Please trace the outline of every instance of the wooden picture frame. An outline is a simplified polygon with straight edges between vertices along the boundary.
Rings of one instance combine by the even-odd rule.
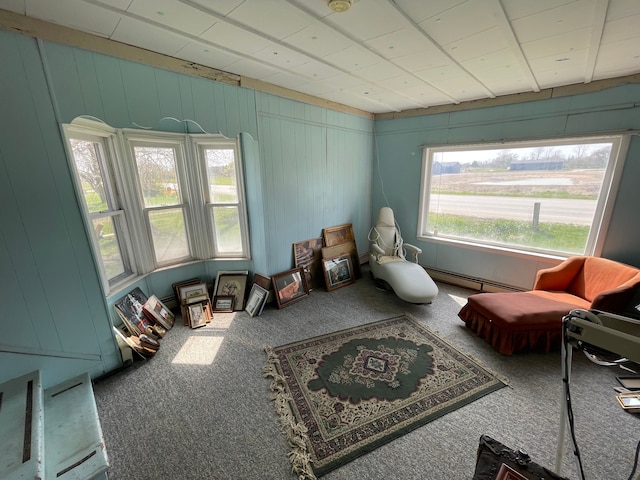
[[[305,273],[303,267],[297,267],[277,274],[272,276],[272,283],[278,308],[283,308],[304,298],[309,295],[309,288],[306,279]]]
[[[323,247],[321,250],[322,259],[334,258],[346,254],[350,254],[356,279],[362,278],[362,274],[360,264],[360,260],[356,244],[354,240],[349,240],[349,241],[329,247]]]
[[[249,315],[251,317],[258,316],[261,314],[269,294],[269,290],[262,287],[256,283],[253,283],[252,287],[249,294],[245,310]]]
[[[206,325],[206,317],[204,309],[202,303],[194,303],[187,306],[187,311],[188,309],[190,328],[196,328],[201,327]]]
[[[199,282],[201,283],[196,283],[178,286],[179,302],[180,304],[185,305],[192,303],[196,303],[209,298],[208,290],[207,286],[205,282]]]
[[[329,227],[323,229],[324,246],[329,247],[341,244],[351,240],[355,242],[355,238],[353,230],[352,224],[346,224],[342,225]]]
[[[163,327],[168,330],[172,328],[175,322],[175,315],[160,301],[156,295],[151,295],[143,306],[143,309],[148,318],[159,324]]]
[[[266,302],[267,303],[273,302],[275,298],[273,289],[272,285],[272,281],[271,277],[263,275],[259,273],[255,273],[253,279],[253,283],[258,285],[268,291],[268,294]]]
[[[233,312],[234,310],[235,296],[219,295],[215,295],[213,301],[212,308],[213,312]]]
[[[175,297],[178,304],[181,304],[179,288],[184,286],[205,283],[201,278],[197,277],[193,278],[174,283],[173,282],[172,287]]]
[[[324,274],[327,291],[332,291],[354,283],[355,283],[355,278],[350,254],[344,254],[344,255],[332,258],[322,260],[322,266]]]
[[[318,237],[299,242],[293,243],[294,267],[303,267],[307,281],[310,291],[322,284],[322,279],[320,266],[321,256],[321,250],[323,246],[323,238]]]
[[[235,297],[233,308],[234,311],[240,311],[244,310],[244,302],[246,290],[248,271],[244,270],[245,271],[221,271],[217,273],[213,294],[215,296],[231,296]]]

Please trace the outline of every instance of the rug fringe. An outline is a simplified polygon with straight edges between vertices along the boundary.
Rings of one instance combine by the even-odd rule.
[[[299,480],[317,480],[311,467],[312,461],[307,449],[307,429],[304,424],[296,421],[291,407],[292,397],[287,391],[285,378],[280,373],[279,367],[280,363],[278,358],[271,347],[265,346],[264,350],[267,356],[267,364],[262,371],[264,378],[270,378],[271,400],[273,401],[280,420],[281,429],[285,435],[292,450],[288,455],[292,466],[292,472],[297,475]]]

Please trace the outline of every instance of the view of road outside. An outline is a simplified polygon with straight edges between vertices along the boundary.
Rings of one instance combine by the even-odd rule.
[[[576,254],[583,254],[588,239],[611,149],[611,143],[569,145],[485,150],[449,151],[432,151],[432,180],[428,209],[428,230],[433,235],[522,248]]]

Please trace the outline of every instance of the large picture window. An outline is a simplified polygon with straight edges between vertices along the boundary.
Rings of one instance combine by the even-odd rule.
[[[93,243],[93,249],[107,295],[134,275],[147,273],[157,268],[179,264],[186,261],[222,258],[249,258],[249,245],[244,187],[238,141],[218,135],[180,134],[126,129],[118,130],[94,121],[79,119],[63,127],[73,168],[78,195],[83,204],[86,221]]]
[[[609,200],[615,198],[615,189],[622,162],[620,152],[626,148],[626,139],[620,136],[597,137],[466,146],[426,147],[423,154],[423,172],[419,226],[419,236],[425,238],[560,255],[595,254],[598,247],[598,234],[606,225],[610,207]]]

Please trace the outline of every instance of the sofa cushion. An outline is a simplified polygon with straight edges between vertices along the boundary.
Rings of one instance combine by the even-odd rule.
[[[567,288],[567,292],[583,298],[591,303],[598,294],[605,291],[616,288],[639,274],[638,269],[627,265],[603,258],[595,257],[587,257],[584,261],[583,265]]]
[[[482,315],[499,327],[508,330],[524,330],[549,329],[560,330],[562,317],[566,315],[573,309],[584,308],[584,301],[576,297],[576,303],[563,300],[571,300],[564,296],[559,300],[530,292],[508,292],[504,293],[482,293],[469,296],[467,306]]]

